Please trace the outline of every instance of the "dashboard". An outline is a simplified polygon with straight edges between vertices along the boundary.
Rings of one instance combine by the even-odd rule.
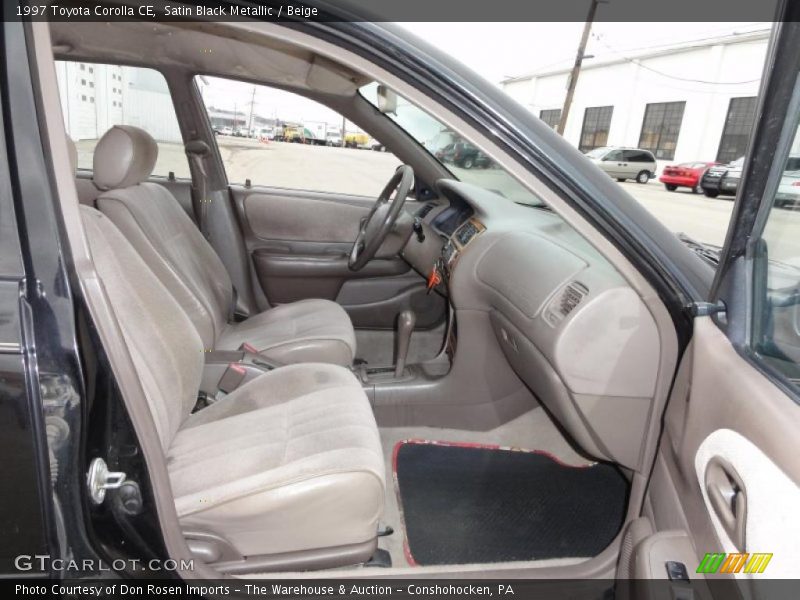
[[[453,180],[437,181],[441,201],[426,208],[422,221],[425,243],[413,236],[403,252],[407,262],[427,277],[434,268],[441,274],[440,292],[448,296],[460,332],[464,328],[458,316],[483,314],[498,346],[513,370],[588,454],[625,465],[635,465],[640,453],[641,430],[646,426],[658,373],[661,346],[655,321],[640,297],[602,254],[558,215],[547,208],[521,205],[480,187]],[[619,435],[618,423],[625,422],[631,435]]]

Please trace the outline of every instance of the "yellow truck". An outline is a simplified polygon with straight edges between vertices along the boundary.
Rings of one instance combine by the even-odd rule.
[[[369,146],[370,139],[369,135],[363,132],[350,132],[345,134],[344,141],[345,139],[345,146],[349,148],[368,148]]]

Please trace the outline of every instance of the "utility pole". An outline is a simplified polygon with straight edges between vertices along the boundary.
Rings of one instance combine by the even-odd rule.
[[[249,138],[252,134],[253,117],[253,113],[255,101],[256,88],[257,87],[253,86],[252,94],[250,103],[250,109],[248,121],[248,126],[247,135]]]
[[[346,119],[343,115],[342,118],[342,124],[341,139],[340,146],[345,148],[346,144],[345,138],[346,134]]]
[[[572,70],[569,77],[567,93],[563,107],[559,124],[557,130],[559,134],[563,135],[573,99],[583,60],[587,43],[596,12],[599,3],[608,0],[592,0]]]

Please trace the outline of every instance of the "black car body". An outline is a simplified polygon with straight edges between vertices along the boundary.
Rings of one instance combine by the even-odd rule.
[[[460,141],[449,144],[436,153],[436,157],[443,162],[452,164],[458,167],[466,169],[470,169],[474,167],[487,168],[491,165],[491,160],[477,148],[467,142]]]
[[[705,195],[712,198],[722,195],[728,195],[735,196],[738,190],[744,162],[744,156],[726,165],[712,166],[706,171],[701,179],[701,186]]]

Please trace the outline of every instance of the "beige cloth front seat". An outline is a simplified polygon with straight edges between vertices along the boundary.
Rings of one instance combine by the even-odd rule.
[[[96,187],[94,183],[91,179],[77,176],[78,158],[78,150],[74,141],[67,135],[67,142],[71,171],[75,176],[75,184],[79,202],[86,205],[93,206],[96,198],[100,192]]]
[[[312,299],[279,306],[253,316],[240,323],[228,323],[234,300],[231,281],[223,264],[213,249],[168,190],[159,184],[148,182],[158,154],[157,144],[144,130],[130,126],[113,126],[98,142],[94,155],[94,183],[103,191],[96,200],[97,207],[115,223],[190,317],[202,339],[205,349],[236,350],[245,342],[266,356],[284,364],[304,362],[323,362],[350,366],[355,356],[356,342],[352,322],[342,307],[328,300]]]
[[[194,536],[209,534],[257,569],[277,556],[288,569],[294,564],[326,566],[362,562],[372,555],[384,500],[384,468],[378,430],[368,399],[354,375],[347,368],[328,364],[299,364],[280,367],[255,379],[208,407],[192,415],[204,363],[201,340],[190,320],[111,221],[92,207],[80,208],[91,254],[141,381],[167,465],[182,530]],[[228,551],[229,571],[242,567],[242,559],[232,559]]]

